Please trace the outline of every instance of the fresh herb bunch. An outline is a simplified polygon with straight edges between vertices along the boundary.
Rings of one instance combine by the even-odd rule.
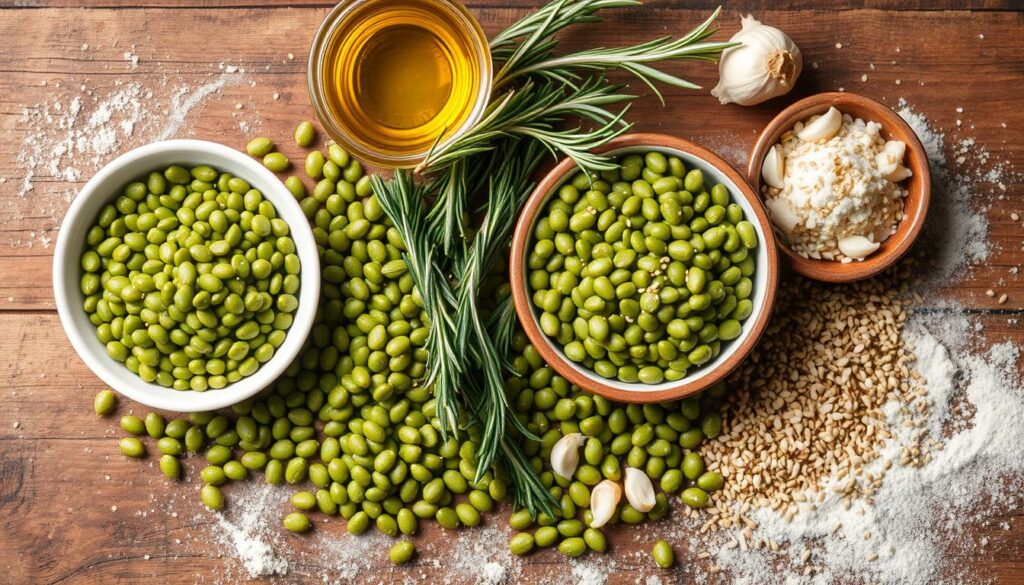
[[[477,469],[478,478],[496,462],[506,467],[515,486],[516,502],[533,512],[549,511],[553,501],[530,466],[509,426],[524,436],[534,438],[511,412],[503,376],[516,315],[508,298],[485,316],[478,303],[481,284],[505,249],[518,212],[533,186],[529,181],[545,153],[570,157],[588,174],[615,167],[610,159],[591,152],[631,128],[624,118],[635,95],[623,93],[624,86],[610,83],[603,74],[618,69],[633,73],[661,98],[654,82],[695,90],[698,86],[653,67],[652,62],[683,59],[715,61],[731,42],[703,42],[717,30],[711,28],[719,10],[682,38],[667,37],[623,48],[598,48],[560,56],[554,54],[557,33],[570,25],[599,22],[600,9],[640,5],[639,0],[556,0],[495,36],[490,44],[496,72],[493,82],[494,96],[482,119],[455,139],[435,145],[416,169],[420,182],[408,171],[398,171],[388,182],[374,177],[373,190],[405,242],[407,262],[432,325],[425,349],[429,350],[426,384],[433,385],[442,434],[457,434],[460,408],[471,413],[470,423],[483,429]],[[475,234],[467,226],[471,200],[486,193],[479,211],[484,215]],[[568,119],[591,121],[596,129],[563,128]]]

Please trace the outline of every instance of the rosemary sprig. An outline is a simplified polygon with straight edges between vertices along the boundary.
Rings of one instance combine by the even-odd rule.
[[[706,43],[702,41],[717,31],[710,27],[720,12],[720,7],[707,19],[684,36],[677,39],[665,37],[631,46],[618,48],[595,48],[563,56],[553,56],[548,52],[555,45],[542,43],[536,44],[535,50],[525,52],[522,58],[519,52],[512,55],[494,79],[493,87],[500,88],[521,77],[535,75],[571,84],[579,77],[579,71],[595,71],[604,72],[614,69],[622,69],[635,75],[649,87],[664,103],[661,93],[653,82],[657,81],[667,85],[698,90],[700,86],[647,65],[652,62],[685,59],[715,61],[723,50],[737,44],[728,42]],[[537,41],[532,35],[520,45],[520,50]]]
[[[450,309],[455,300],[433,254],[434,249],[426,230],[425,216],[423,212],[424,190],[415,184],[409,171],[397,170],[391,180],[386,182],[376,175],[371,178],[372,187],[383,210],[399,233],[405,246],[404,259],[422,300],[424,310],[430,322],[425,346],[429,355],[425,385],[433,385],[442,435],[458,435],[458,386],[462,372],[464,340],[455,337],[455,324]]]
[[[474,385],[482,391],[477,414],[483,426],[481,444],[477,452],[478,460],[477,480],[491,466],[499,452],[501,438],[505,436],[506,424],[510,421],[520,434],[532,439],[537,439],[518,419],[512,416],[505,383],[503,360],[482,318],[478,300],[479,292],[497,257],[507,249],[507,239],[518,211],[532,188],[530,177],[540,161],[543,150],[538,142],[507,143],[499,152],[501,161],[489,184],[486,213],[465,255],[454,265],[457,282],[457,302],[455,310],[456,338],[469,340],[467,348],[471,355],[473,365],[468,372],[479,373],[479,382]]]
[[[618,93],[621,86],[607,84],[603,78],[595,76],[574,89],[552,82],[538,84],[529,79],[519,88],[511,90],[489,107],[481,121],[468,132],[447,143],[432,150],[417,168],[417,172],[444,170],[460,160],[494,150],[502,138],[534,138],[553,152],[562,152],[573,157],[582,168],[599,170],[609,165],[604,158],[588,152],[629,129],[622,121],[626,108],[614,114],[606,109],[610,105],[631,100],[634,96]],[[555,129],[568,117],[586,118],[602,125],[598,129],[585,132]]]

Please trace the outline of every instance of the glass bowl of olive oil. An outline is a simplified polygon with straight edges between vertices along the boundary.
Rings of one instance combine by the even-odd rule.
[[[314,108],[327,133],[354,156],[374,165],[395,168],[416,166],[436,143],[450,140],[481,119],[489,99],[492,73],[488,40],[472,15],[456,0],[343,0],[326,16],[312,43],[308,70],[309,90]]]

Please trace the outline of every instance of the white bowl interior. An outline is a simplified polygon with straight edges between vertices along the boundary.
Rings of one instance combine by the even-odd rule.
[[[756,266],[753,278],[752,309],[751,315],[744,321],[741,335],[735,339],[724,343],[717,358],[695,369],[691,369],[684,379],[656,384],[628,383],[602,377],[588,368],[569,359],[555,341],[545,336],[549,346],[582,375],[591,380],[626,392],[647,393],[667,390],[683,382],[695,382],[709,375],[720,365],[751,335],[752,325],[765,307],[767,295],[767,279],[768,253],[764,231],[755,218],[754,209],[746,198],[739,195],[739,187],[722,172],[705,161],[683,151],[666,147],[642,146],[632,146],[613,150],[606,154],[620,158],[629,154],[657,151],[669,156],[675,156],[683,160],[688,171],[695,168],[702,170],[706,182],[719,183],[727,186],[734,202],[742,207],[746,219],[755,226],[759,239],[755,260]],[[575,173],[568,173],[564,180],[555,185],[547,195],[542,209],[563,184],[569,181]],[[534,319],[539,321],[540,314],[533,304],[531,291],[530,304]],[[528,276],[529,268],[524,265],[523,274]],[[524,255],[524,264],[529,256]]]
[[[143,146],[122,155],[104,167],[86,184],[72,203],[62,223],[56,245],[53,269],[53,287],[61,323],[73,346],[86,365],[111,388],[132,399],[153,408],[183,412],[205,411],[232,405],[258,393],[279,377],[298,354],[312,326],[318,302],[320,281],[319,258],[312,231],[298,203],[280,181],[257,161],[234,149],[212,142],[196,140],[168,140]],[[85,237],[103,206],[115,199],[129,182],[146,178],[151,171],[164,169],[173,164],[188,166],[207,165],[243,178],[256,188],[274,205],[279,216],[287,222],[301,262],[299,305],[285,340],[272,358],[253,374],[223,388],[204,391],[180,391],[145,382],[122,364],[109,357],[105,347],[96,337],[95,328],[82,308],[84,299],[79,286],[81,275],[80,260],[85,244]]]

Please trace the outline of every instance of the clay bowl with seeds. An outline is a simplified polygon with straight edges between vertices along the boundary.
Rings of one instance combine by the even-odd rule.
[[[900,184],[906,191],[903,214],[895,232],[882,243],[878,250],[862,260],[845,263],[838,261],[808,258],[798,254],[780,237],[776,238],[783,263],[799,274],[816,280],[839,283],[860,280],[876,275],[893,265],[908,251],[920,233],[924,223],[930,199],[931,181],[929,165],[926,152],[915,132],[901,117],[884,104],[860,95],[844,92],[828,92],[810,96],[791,105],[778,114],[761,132],[749,158],[746,179],[759,196],[763,196],[762,166],[770,148],[778,142],[784,133],[792,129],[796,123],[824,113],[832,106],[844,114],[881,124],[881,136],[887,140],[898,140],[907,144],[903,164],[914,174]]]
[[[744,217],[756,230],[758,245],[751,253],[755,261],[751,293],[752,311],[742,324],[742,332],[737,338],[722,342],[719,354],[701,366],[690,368],[682,379],[651,384],[639,382],[631,383],[603,377],[584,365],[569,359],[558,342],[545,334],[540,327],[540,314],[531,300],[527,261],[534,242],[534,229],[548,203],[578,170],[574,160],[565,159],[546,175],[529,197],[519,218],[513,235],[510,265],[512,296],[519,319],[531,343],[557,373],[584,390],[618,401],[632,403],[660,403],[694,395],[723,379],[737,367],[753,349],[768,323],[778,287],[778,260],[775,241],[768,216],[757,195],[739,172],[711,151],[685,140],[667,135],[638,133],[620,136],[594,152],[618,158],[635,153],[642,154],[654,151],[681,159],[687,170],[700,169],[709,182],[726,186],[734,202],[742,208]]]

